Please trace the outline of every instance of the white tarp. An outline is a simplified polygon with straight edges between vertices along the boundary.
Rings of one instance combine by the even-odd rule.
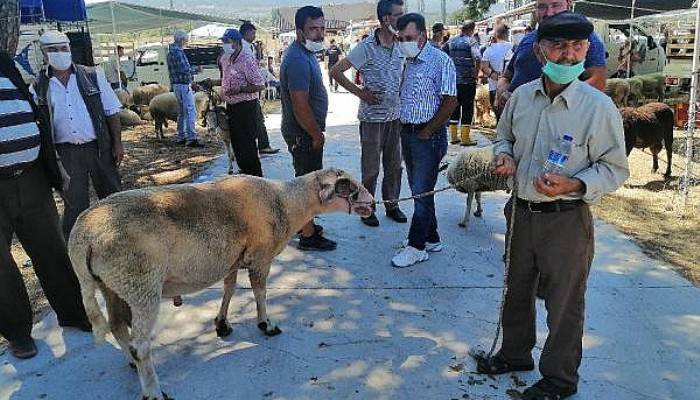
[[[190,39],[197,38],[218,38],[222,37],[227,28],[231,28],[231,26],[227,26],[220,24],[208,24],[201,27],[195,29],[189,32]]]

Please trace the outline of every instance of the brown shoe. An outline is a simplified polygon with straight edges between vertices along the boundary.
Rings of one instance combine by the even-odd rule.
[[[11,352],[16,358],[23,359],[27,359],[36,356],[38,351],[35,342],[30,336],[29,338],[12,341],[9,342],[9,347]]]

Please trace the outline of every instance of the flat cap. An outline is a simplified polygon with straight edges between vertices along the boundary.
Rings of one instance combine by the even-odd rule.
[[[49,46],[59,44],[66,44],[70,43],[68,37],[64,33],[57,31],[53,30],[49,30],[42,34],[39,38],[39,42],[41,46]]]
[[[545,19],[540,23],[537,32],[537,37],[538,41],[544,39],[556,39],[575,40],[588,39],[594,28],[592,23],[583,15],[576,13],[567,11],[555,15]]]
[[[432,27],[432,32],[440,32],[445,30],[444,24],[439,22],[437,23],[435,23]]]

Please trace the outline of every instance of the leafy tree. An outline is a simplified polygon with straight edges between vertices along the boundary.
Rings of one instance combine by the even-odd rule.
[[[464,5],[462,9],[456,12],[452,15],[452,19],[457,22],[469,19],[478,20],[482,18],[492,4],[496,3],[496,0],[462,0]]]

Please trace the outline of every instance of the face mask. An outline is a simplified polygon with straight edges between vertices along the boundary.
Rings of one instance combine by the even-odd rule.
[[[231,43],[223,43],[222,47],[225,54],[232,54],[234,51],[233,47]]]
[[[313,53],[319,52],[323,50],[325,46],[323,41],[317,42],[306,39],[304,44],[303,45],[307,50]]]
[[[391,25],[388,25],[388,28],[391,33],[395,36],[398,36],[399,31]]]
[[[48,62],[51,67],[57,70],[61,71],[69,69],[72,63],[72,57],[71,52],[48,52]]]
[[[399,48],[405,57],[409,58],[414,58],[420,53],[420,49],[417,41],[410,41],[406,42],[399,42]]]
[[[577,64],[571,65],[558,64],[547,60],[542,72],[556,83],[562,85],[569,84],[579,77],[585,70],[584,61]]]

